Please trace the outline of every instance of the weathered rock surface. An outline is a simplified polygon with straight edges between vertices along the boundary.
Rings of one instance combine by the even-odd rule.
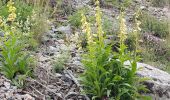
[[[22,90],[18,89],[17,88],[17,87],[12,85],[11,82],[2,75],[0,73],[0,100],[34,100],[36,99],[29,94],[22,92]]]
[[[72,32],[71,26],[69,25],[65,26],[62,26],[55,29],[56,28],[52,28],[53,31],[55,32],[59,32],[67,34],[71,34]]]
[[[73,35],[73,30],[72,30],[70,25],[66,25],[68,26],[64,26],[58,27],[52,26],[52,28],[48,33],[45,37],[44,35],[43,43],[36,54],[37,54],[38,60],[37,68],[35,69],[35,73],[36,79],[35,79],[28,81],[28,85],[29,84],[26,88],[26,92],[28,92],[28,94],[23,92],[22,90],[17,89],[17,87],[12,85],[9,80],[5,79],[1,74],[0,77],[0,100],[36,100],[34,99],[46,100],[50,99],[55,100],[87,100],[89,99],[85,96],[81,94],[81,88],[76,79],[74,76],[76,76],[75,73],[82,73],[84,70],[82,66],[81,61],[80,52],[78,52],[76,48],[76,44],[74,42],[76,39],[70,36],[70,40],[69,41],[71,42],[68,46],[63,39],[58,39],[56,38],[59,32],[61,34],[66,34]],[[146,64],[140,63],[138,63],[138,67],[142,67],[142,70],[140,70],[136,73],[141,77],[147,77],[152,79],[147,81],[146,80],[145,84],[150,91],[147,95],[153,96],[153,100],[170,100],[170,74],[169,74],[154,67]],[[161,19],[163,17],[167,17],[167,14],[168,10],[167,8],[161,9],[163,8],[156,8],[148,5],[150,4],[144,0],[134,0],[134,6],[139,5],[139,6],[142,10],[146,10],[155,16],[156,16]],[[71,57],[67,63],[66,63],[64,68],[65,70],[61,73],[57,73],[53,72],[53,64],[56,60],[57,57],[61,55],[64,51],[68,51],[71,53]],[[66,10],[66,6],[68,3],[71,7],[69,8],[75,7],[75,9],[77,9],[89,4],[90,0],[63,0],[63,4],[64,5]],[[109,21],[113,20],[115,16],[117,16],[119,12],[115,9],[107,9],[103,8],[101,9],[105,16],[109,17]],[[134,13],[134,9],[130,10],[126,10],[128,15],[127,20],[129,20],[133,14]],[[51,0],[51,5],[54,6],[56,2],[53,1],[55,0]],[[89,8],[93,9],[95,8],[91,7]],[[170,16],[170,12],[169,14],[168,16]]]
[[[168,73],[158,69],[158,68],[142,63],[137,63],[138,68],[142,69],[138,71],[137,74],[137,75],[141,77],[146,77],[151,79],[149,80],[148,80],[145,82],[144,83],[150,91],[147,95],[151,96],[153,99],[154,100],[170,100],[170,74],[168,74]],[[128,61],[126,64],[127,65],[129,65]]]
[[[138,75],[142,77],[147,77],[153,79],[148,81],[144,84],[146,84],[148,89],[150,90],[150,94],[153,98],[153,100],[170,100],[170,74],[168,74],[168,73],[158,69],[152,66],[146,64],[140,63],[138,63],[138,67],[143,67],[143,69],[142,70],[137,72]]]

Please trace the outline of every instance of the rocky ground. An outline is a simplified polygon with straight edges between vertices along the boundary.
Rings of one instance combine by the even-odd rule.
[[[38,60],[37,66],[35,69],[35,79],[27,79],[27,85],[25,89],[19,89],[15,86],[12,85],[10,81],[0,74],[0,100],[90,100],[86,95],[81,94],[82,89],[78,81],[77,77],[77,73],[83,72],[80,54],[82,53],[78,50],[75,39],[76,41],[78,37],[76,34],[73,34],[73,31],[70,25],[64,26],[55,26],[51,23],[51,29],[43,36],[43,40],[41,45],[35,54]],[[144,70],[138,71],[138,75],[142,77],[148,77],[153,80],[146,81],[146,86],[152,91],[146,95],[152,95],[155,98],[152,100],[170,100],[170,76],[169,74],[151,66],[145,64],[139,63],[137,67],[143,67]],[[152,14],[156,16],[161,19],[164,18],[168,18],[169,11],[168,7],[162,8],[157,8],[149,6],[149,3],[142,0],[136,0],[134,5],[139,5],[141,9],[149,11]],[[54,63],[57,62],[60,57],[64,54],[68,53],[69,52],[68,56],[68,60],[65,66],[63,71],[59,73],[55,73],[53,67],[54,69]],[[88,5],[90,0],[71,0],[70,2],[72,6],[76,9],[85,6],[83,5]],[[117,14],[114,9],[110,9],[103,8],[102,10],[105,14],[112,18],[112,13]],[[59,35],[63,36],[67,38],[60,38]],[[129,15],[131,14],[133,13],[129,13]],[[127,10],[130,11],[132,10]]]
[[[82,66],[80,62],[80,58],[77,52],[77,48],[74,42],[70,40],[70,44],[68,44],[62,39],[58,39],[57,36],[59,35],[57,35],[59,31],[65,32],[72,31],[67,28],[69,27],[61,27],[57,29],[53,26],[52,25],[51,30],[42,38],[44,39],[42,44],[36,53],[38,60],[37,66],[35,70],[35,79],[27,79],[27,85],[25,89],[17,89],[17,87],[12,85],[9,80],[4,77],[0,74],[0,100],[88,100],[87,96],[81,94],[80,92],[81,88],[79,83],[76,78],[74,73],[81,72],[82,72]],[[54,62],[56,62],[57,61],[59,56],[65,55],[66,52],[70,52],[69,59],[67,63],[65,65],[64,70],[60,73],[55,73],[54,70]],[[70,36],[74,38],[71,39],[75,39],[75,36]]]

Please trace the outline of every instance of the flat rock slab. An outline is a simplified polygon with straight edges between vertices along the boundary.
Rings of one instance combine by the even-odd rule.
[[[142,70],[138,70],[137,73],[137,75],[141,77],[147,77],[151,79],[152,80],[149,80],[144,83],[150,91],[147,95],[151,96],[153,99],[154,100],[170,100],[170,74],[168,74],[168,73],[161,70],[155,67],[142,63],[137,63],[137,67],[141,69]],[[127,62],[126,61],[125,65],[129,65],[131,63]]]

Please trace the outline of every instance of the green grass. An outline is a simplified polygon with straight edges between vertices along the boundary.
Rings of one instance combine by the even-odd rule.
[[[162,38],[165,38],[169,36],[169,24],[168,20],[159,20],[153,16],[148,14],[149,13],[143,12],[140,17],[141,19],[140,18],[141,22],[142,22],[141,27],[145,32],[151,33],[155,36]]]
[[[151,2],[153,5],[153,6],[157,7],[161,7],[168,6],[170,4],[170,0],[151,0]]]

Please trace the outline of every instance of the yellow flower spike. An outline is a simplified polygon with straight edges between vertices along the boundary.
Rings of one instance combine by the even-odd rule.
[[[83,32],[87,34],[87,40],[88,44],[94,43],[93,42],[93,38],[91,32],[90,24],[88,23],[84,14],[81,14],[82,18],[81,23],[82,21],[82,28]]]
[[[135,50],[134,54],[136,58],[136,56],[138,51],[139,46],[138,42],[140,41],[141,42],[143,41],[139,40],[138,36],[141,30],[140,26],[141,24],[141,23],[138,19],[140,11],[139,9],[135,14],[135,20],[134,18],[135,21],[133,30],[133,34],[135,37],[134,36],[135,40]]]
[[[126,20],[124,18],[124,12],[121,12],[120,16],[119,17],[119,24],[120,22],[119,29],[119,33],[118,37],[120,38],[120,42],[123,43],[124,43],[125,39],[126,41],[127,35],[126,37],[127,33]]]
[[[11,0],[10,0],[7,5],[8,9],[8,11],[10,14],[8,16],[7,21],[11,21],[11,22],[15,21],[16,17],[16,8],[14,6],[14,2]]]
[[[16,17],[16,14],[15,13],[11,13],[10,15],[9,13],[7,20],[12,22],[15,21]]]
[[[141,31],[140,24],[141,26],[141,22],[139,21],[137,21],[136,25],[137,23],[137,27],[138,31]]]
[[[8,12],[11,12],[9,13],[14,12],[16,11],[16,8],[12,6],[10,6]]]
[[[100,5],[100,4],[99,0],[96,0],[95,4],[98,6]]]
[[[7,7],[9,7],[14,5],[14,2],[11,0],[9,2],[8,0]]]
[[[3,22],[3,20],[1,16],[0,17],[0,27]]]
[[[10,34],[10,32],[5,32],[5,36],[9,36]]]
[[[96,9],[95,7],[96,11],[96,15],[95,13],[96,21],[97,29],[97,33],[99,40],[101,46],[104,46],[103,42],[104,44],[104,38],[103,37],[104,33],[102,27],[102,22],[101,15],[102,13],[99,6],[99,2],[100,1],[96,0]]]

